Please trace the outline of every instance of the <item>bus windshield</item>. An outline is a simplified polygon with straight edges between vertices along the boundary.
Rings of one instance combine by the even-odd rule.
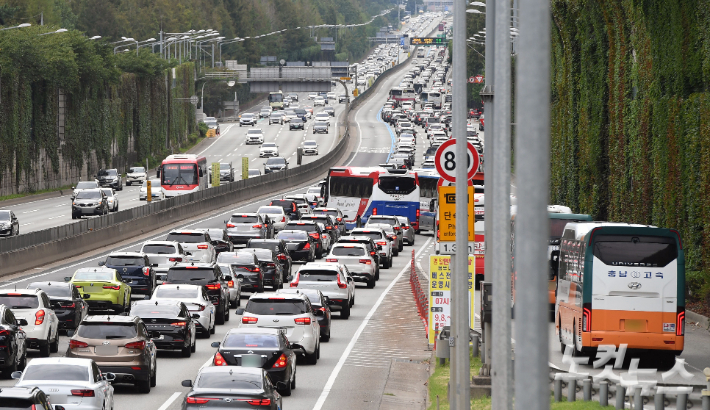
[[[378,187],[384,192],[388,194],[395,194],[404,195],[412,193],[416,189],[417,185],[415,178],[399,176],[380,176]]]
[[[280,93],[269,94],[269,102],[283,102],[283,95],[284,94]]]
[[[400,89],[391,89],[390,92],[390,96],[393,97],[398,97],[402,95],[402,90]]]
[[[161,184],[171,186],[176,184],[193,185],[198,184],[197,168],[196,164],[182,163],[184,164],[169,164],[163,165],[163,171],[161,174]]]

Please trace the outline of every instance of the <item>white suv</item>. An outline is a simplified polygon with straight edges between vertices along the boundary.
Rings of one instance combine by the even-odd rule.
[[[28,348],[38,349],[42,357],[49,357],[51,353],[57,353],[59,346],[59,321],[54,311],[51,307],[50,299],[45,292],[39,289],[19,289],[0,292],[0,305],[5,305],[11,309],[16,319],[25,319],[29,325],[21,327],[26,334],[26,343]]]
[[[353,277],[355,281],[365,282],[368,288],[374,288],[377,280],[377,263],[369,252],[365,245],[354,243],[337,243],[331,248],[330,252],[326,257],[326,262],[336,262],[345,265]]]
[[[355,228],[350,231],[350,236],[362,236],[371,238],[378,247],[378,251],[380,255],[380,260],[384,269],[389,269],[392,265],[392,258],[393,258],[391,242],[388,240],[387,235],[382,229],[373,227],[368,227],[364,228]]]
[[[350,308],[354,305],[355,291],[353,279],[350,275],[348,270],[344,265],[335,263],[312,262],[304,265],[297,273],[295,277],[290,284],[290,289],[313,289],[320,290],[328,299],[328,303],[331,310],[340,310],[340,318],[347,319],[350,315]]]
[[[284,329],[286,336],[291,344],[291,350],[304,355],[308,364],[316,364],[320,354],[320,327],[315,312],[308,297],[303,294],[278,294],[274,292],[254,293],[249,299],[245,308],[238,308],[236,313],[242,316],[239,328],[280,328]]]

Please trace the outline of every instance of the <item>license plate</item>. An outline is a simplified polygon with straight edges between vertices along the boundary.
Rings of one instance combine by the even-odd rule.
[[[72,403],[68,403],[66,395],[56,394],[46,395],[48,401],[50,401],[53,405],[64,404],[70,404]]]
[[[95,285],[91,286],[85,286],[84,289],[86,292],[87,293],[98,293],[103,291],[103,285]]]
[[[109,346],[111,345],[106,346],[102,345],[103,346],[96,346],[95,349],[95,353],[96,355],[107,356],[116,355],[118,350],[117,346]]]
[[[646,320],[642,320],[636,319],[632,320],[630,319],[626,319],[625,322],[625,331],[634,332],[645,332],[646,330]]]
[[[676,323],[663,323],[663,332],[667,332],[674,333],[676,332]]]

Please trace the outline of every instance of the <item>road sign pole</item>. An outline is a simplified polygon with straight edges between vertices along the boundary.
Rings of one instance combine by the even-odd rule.
[[[466,160],[468,156],[468,144],[466,136],[467,93],[466,78],[467,70],[466,55],[466,0],[455,0],[453,18],[454,31],[453,36],[453,70],[452,74],[453,94],[452,114],[453,118],[453,134],[456,139],[456,158],[458,162],[456,169],[456,238],[457,252],[453,257],[456,269],[452,274],[452,298],[456,300],[456,311],[452,318],[452,329],[454,333],[456,366],[455,375],[452,379],[451,390],[454,404],[453,410],[468,410],[470,406],[470,367],[469,344],[470,322],[468,279],[468,187],[466,182],[469,178]]]
[[[495,49],[494,53],[495,65],[494,81],[495,97],[493,103],[495,114],[493,128],[496,132],[488,140],[495,139],[493,155],[495,157],[492,172],[492,193],[491,197],[492,207],[496,210],[488,222],[492,227],[492,238],[489,256],[492,260],[492,288],[493,292],[491,342],[492,410],[512,410],[512,377],[510,303],[511,297],[510,286],[510,268],[511,264],[510,249],[510,140],[511,93],[510,76],[511,57],[509,52],[510,0],[496,0],[495,15]]]
[[[520,2],[520,44],[516,67],[516,123],[525,125],[524,132],[516,132],[516,165],[517,199],[515,265],[517,272],[516,290],[515,327],[516,348],[515,357],[515,408],[519,410],[549,410],[550,400],[548,360],[549,356],[548,333],[539,329],[547,329],[549,313],[547,290],[549,264],[547,260],[547,250],[549,235],[547,208],[549,196],[550,153],[550,0],[527,0]]]

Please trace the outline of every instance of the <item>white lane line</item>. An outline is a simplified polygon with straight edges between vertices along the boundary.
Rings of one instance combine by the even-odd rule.
[[[46,219],[50,220],[63,217],[67,215],[59,215],[57,216],[48,218]]]
[[[61,204],[54,207],[63,207],[67,205]]]
[[[312,410],[320,410],[323,406],[331,390],[338,375],[344,364],[354,347],[361,333],[363,332],[369,321],[394,285],[403,275],[406,270],[410,268],[407,264],[390,283],[383,293],[380,296],[360,325],[350,341],[332,372],[325,385],[318,400]],[[426,246],[432,239],[431,236],[424,245],[419,249],[418,253],[421,253]]]
[[[23,212],[23,214],[26,214],[36,212],[39,210],[37,209],[32,210]]]
[[[164,410],[168,409],[173,402],[182,395],[182,392],[175,392],[165,401],[162,406],[157,409],[160,410]]]
[[[31,223],[27,223],[23,224],[20,224],[20,226],[27,226],[33,224]]]

